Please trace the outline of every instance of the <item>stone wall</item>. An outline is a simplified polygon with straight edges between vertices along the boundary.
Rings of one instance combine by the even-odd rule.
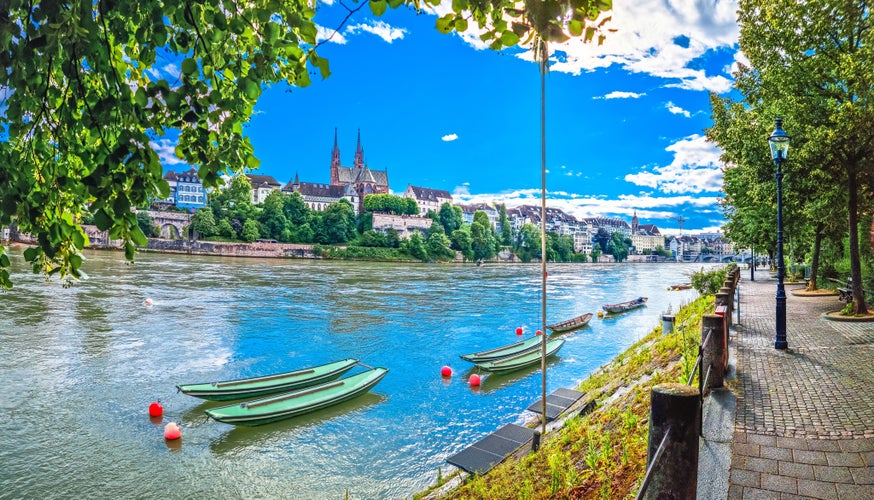
[[[150,238],[146,251],[208,255],[236,257],[257,257],[278,258],[287,257],[310,258],[318,258],[313,252],[313,245],[257,242],[249,243],[240,243],[197,241],[189,242],[185,240],[169,240]]]

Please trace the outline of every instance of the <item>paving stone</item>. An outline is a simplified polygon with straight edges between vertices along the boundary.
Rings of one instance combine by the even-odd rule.
[[[792,477],[783,476],[775,474],[762,473],[761,478],[761,488],[772,491],[791,493],[796,494],[797,492],[797,479]]]
[[[799,495],[820,499],[829,500],[834,500],[838,499],[835,484],[827,482],[802,479],[798,479],[797,484],[797,491]]]
[[[874,486],[868,485],[852,485],[839,483],[835,485],[837,492],[839,498],[847,500],[869,500],[874,497]]]
[[[798,478],[805,478],[809,479],[814,477],[813,466],[809,464],[782,461],[778,461],[778,474]]]
[[[856,439],[852,440],[843,440],[839,442],[840,446],[843,451],[854,452],[874,452],[874,439]]]
[[[760,446],[756,444],[745,443],[747,444],[738,444],[733,447],[733,451],[739,455],[743,455],[749,457],[760,457]]]
[[[745,467],[745,469],[759,472],[775,474],[778,472],[777,467],[777,461],[775,460],[766,459],[751,457],[747,457]]]
[[[733,485],[729,485],[727,500],[743,500],[743,487],[738,485]]]
[[[773,500],[775,497],[775,492],[756,488],[746,487],[743,490],[743,500]]]
[[[756,444],[764,446],[776,446],[776,437],[772,435],[752,434],[747,436],[747,442],[752,444]]]
[[[874,485],[874,467],[864,467],[860,468],[850,468],[850,471],[854,479],[854,482],[859,485]]]
[[[760,454],[761,458],[765,458],[769,459],[789,461],[793,460],[792,455],[792,450],[787,448],[781,448],[766,446],[762,446],[760,449]]]
[[[833,440],[819,439],[808,440],[808,449],[814,451],[837,452],[841,451],[840,441]]]
[[[864,461],[860,453],[851,452],[843,453],[826,452],[825,454],[828,465],[838,466],[861,467],[865,465]]]
[[[826,458],[825,452],[817,451],[810,451],[794,449],[792,450],[794,461],[802,463],[822,465],[830,465]],[[833,464],[837,466],[842,464]]]
[[[739,469],[735,469],[731,471],[731,477],[730,481],[732,485],[756,487],[760,487],[760,479],[761,475],[759,472]]]
[[[853,484],[853,478],[848,467],[836,466],[828,466],[814,465],[814,479],[822,481],[837,482]]]

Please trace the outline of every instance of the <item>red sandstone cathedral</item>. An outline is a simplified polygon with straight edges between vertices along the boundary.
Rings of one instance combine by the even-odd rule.
[[[369,194],[376,194],[389,193],[388,175],[386,170],[372,170],[366,165],[361,141],[360,128],[359,130],[356,150],[352,167],[345,167],[341,165],[339,142],[336,127],[330,167],[330,185],[316,183],[300,182],[296,173],[295,179],[283,188],[284,193],[298,192],[312,209],[321,210],[328,204],[343,198],[348,199],[353,205],[358,213],[363,212],[363,201],[365,196]]]

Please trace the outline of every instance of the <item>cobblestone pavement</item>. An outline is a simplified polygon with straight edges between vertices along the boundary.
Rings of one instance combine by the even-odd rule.
[[[823,319],[823,313],[840,309],[843,304],[834,297],[800,297],[790,293],[800,285],[787,285],[787,336],[789,350],[774,350],[776,281],[763,272],[756,273],[756,281],[751,282],[746,270],[740,284],[740,320],[732,332],[737,350],[737,404],[728,497],[732,499],[769,498],[874,499],[874,322],[840,322]]]

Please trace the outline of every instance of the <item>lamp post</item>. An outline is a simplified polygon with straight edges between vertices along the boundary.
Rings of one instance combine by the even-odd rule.
[[[776,326],[775,349],[788,349],[788,344],[786,334],[786,296],[784,286],[783,232],[782,215],[782,165],[786,160],[789,147],[789,137],[782,128],[782,119],[779,115],[776,119],[775,128],[768,140],[773,160],[776,166],[777,206],[777,265],[778,283],[776,295]]]

